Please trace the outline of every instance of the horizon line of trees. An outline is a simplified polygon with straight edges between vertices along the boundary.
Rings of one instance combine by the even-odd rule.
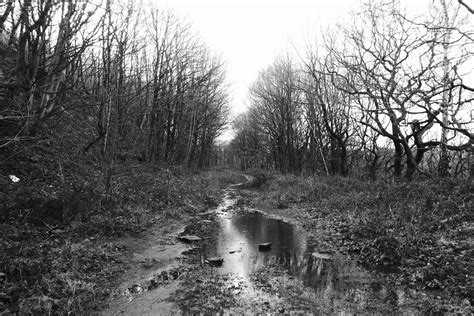
[[[323,46],[309,46],[304,56],[297,60],[288,55],[277,58],[271,66],[261,72],[250,90],[250,109],[234,121],[235,137],[224,150],[227,162],[243,169],[256,168],[274,169],[284,173],[315,173],[345,176],[355,174],[374,179],[383,173],[410,180],[418,174],[445,177],[474,176],[472,105],[474,98],[474,88],[464,84],[462,72],[471,72],[474,53],[474,29],[468,29],[472,26],[473,12],[465,10],[466,4],[460,1],[434,0],[429,14],[411,18],[400,6],[398,1],[388,1],[367,1],[354,17],[353,24],[338,27],[334,32],[325,35]]]

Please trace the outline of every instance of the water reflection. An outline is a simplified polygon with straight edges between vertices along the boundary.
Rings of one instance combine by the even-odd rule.
[[[308,244],[306,231],[301,227],[265,215],[259,212],[236,212],[232,213],[220,212],[219,221],[221,233],[215,246],[215,251],[224,258],[224,265],[216,270],[220,273],[232,273],[238,277],[247,279],[248,275],[266,265],[271,264],[279,266],[290,274],[303,280],[304,285],[313,289],[316,300],[327,307],[345,310],[366,310],[375,305],[379,311],[382,304],[389,311],[396,306],[398,311],[413,314],[417,311],[406,307],[399,307],[406,303],[405,293],[398,289],[391,289],[380,283],[366,271],[357,266],[355,262],[341,258],[324,255],[313,255],[314,247]],[[259,252],[258,244],[268,242],[272,244],[271,250],[267,252]]]
[[[221,229],[221,234],[217,244],[217,252],[224,257],[224,264],[221,270],[224,273],[233,273],[242,276],[248,275],[276,258],[290,267],[294,266],[302,260],[307,249],[306,238],[306,232],[301,228],[277,219],[270,218],[259,212],[250,212],[248,213],[239,213],[231,215],[222,215],[219,222]],[[271,250],[264,252],[259,252],[258,248],[258,244],[268,242],[272,244]]]

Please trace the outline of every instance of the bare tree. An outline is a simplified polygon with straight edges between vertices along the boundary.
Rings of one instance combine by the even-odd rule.
[[[8,103],[2,117],[16,121],[19,128],[15,130],[17,139],[27,139],[34,138],[47,128],[52,119],[59,116],[64,112],[65,108],[59,101],[64,98],[75,89],[76,81],[74,81],[77,69],[76,64],[85,50],[92,44],[95,32],[93,27],[85,31],[84,26],[89,23],[95,11],[94,7],[88,7],[86,3],[42,1],[37,2],[25,1],[13,7],[10,1],[0,20],[1,33],[8,34],[9,40],[2,43],[8,47],[11,52],[15,52],[16,58],[12,56],[5,56],[9,61],[11,68],[2,70],[9,74],[10,80],[0,82],[0,89],[7,92],[6,98]],[[8,142],[13,135],[9,135],[3,140]]]
[[[272,154],[276,168],[282,172],[296,172],[301,171],[302,165],[302,157],[307,144],[307,140],[305,134],[302,103],[303,97],[302,91],[297,87],[299,74],[295,66],[288,58],[279,58],[266,70],[261,72],[258,79],[251,88],[250,92],[252,101],[251,112],[252,120],[254,120],[261,129],[261,132],[268,136],[271,141]]]
[[[149,26],[149,35],[153,44],[152,79],[149,90],[151,96],[146,114],[146,121],[149,127],[149,131],[146,149],[148,161],[170,163],[184,163],[190,166],[201,167],[208,164],[215,139],[222,131],[224,126],[227,122],[227,96],[223,63],[218,59],[211,56],[207,49],[192,32],[189,26],[178,19],[171,13],[155,10],[151,12]]]
[[[458,0],[459,4],[461,5],[468,10],[469,13],[474,14],[474,8],[466,3],[466,2],[462,0]]]
[[[444,60],[438,56],[436,50],[444,34],[434,33],[424,27],[412,23],[405,18],[395,3],[382,4],[372,3],[367,5],[361,19],[351,28],[343,29],[348,45],[344,50],[328,45],[329,52],[344,71],[338,72],[326,69],[335,78],[334,83],[344,91],[358,97],[359,110],[370,117],[370,122],[375,124],[368,125],[380,134],[391,139],[394,147],[394,172],[397,177],[401,177],[404,160],[406,168],[405,177],[411,180],[426,151],[439,145],[440,141],[425,141],[425,137],[437,121],[443,121],[437,117],[443,111],[438,107],[433,107],[442,97],[445,85],[439,74]],[[446,146],[451,149],[459,146]]]
[[[259,129],[252,120],[249,113],[244,113],[236,118],[233,123],[233,130],[235,131],[235,135],[230,144],[230,149],[235,160],[233,163],[237,165],[240,169],[244,171],[251,168],[264,168],[269,169],[272,167],[271,160],[269,161],[269,156],[266,150],[269,146],[266,142],[266,135],[262,134]]]
[[[348,142],[352,133],[351,111],[352,95],[335,86],[334,81],[340,79],[336,78],[332,79],[331,76],[326,73],[326,69],[333,69],[331,58],[327,58],[321,62],[311,51],[305,63],[305,72],[310,79],[303,89],[305,90],[309,113],[314,116],[317,112],[324,127],[324,131],[329,140],[329,146],[330,154],[328,159],[331,173],[346,176],[349,174],[348,161]]]

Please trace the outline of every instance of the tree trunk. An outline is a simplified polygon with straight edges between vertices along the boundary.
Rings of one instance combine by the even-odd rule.
[[[402,164],[403,152],[403,148],[401,144],[396,141],[394,141],[395,150],[394,161],[394,175],[396,178],[400,178],[402,174],[403,165]]]

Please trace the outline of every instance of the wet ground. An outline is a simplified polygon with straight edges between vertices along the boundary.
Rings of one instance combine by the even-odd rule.
[[[288,313],[307,312],[322,313],[335,312],[347,314],[358,313],[377,313],[384,314],[392,312],[417,315],[417,309],[412,307],[412,299],[418,293],[408,293],[401,288],[387,288],[376,275],[369,273],[341,254],[320,248],[317,241],[299,225],[246,207],[239,204],[239,186],[232,186],[226,191],[222,202],[216,209],[200,214],[180,232],[170,232],[166,240],[175,240],[170,245],[157,244],[141,254],[143,262],[150,264],[141,270],[141,274],[125,280],[112,304],[113,308],[104,314],[177,314],[195,312],[255,312]],[[201,240],[185,243],[176,239],[179,235],[198,236]],[[217,266],[208,263],[217,260]]]

